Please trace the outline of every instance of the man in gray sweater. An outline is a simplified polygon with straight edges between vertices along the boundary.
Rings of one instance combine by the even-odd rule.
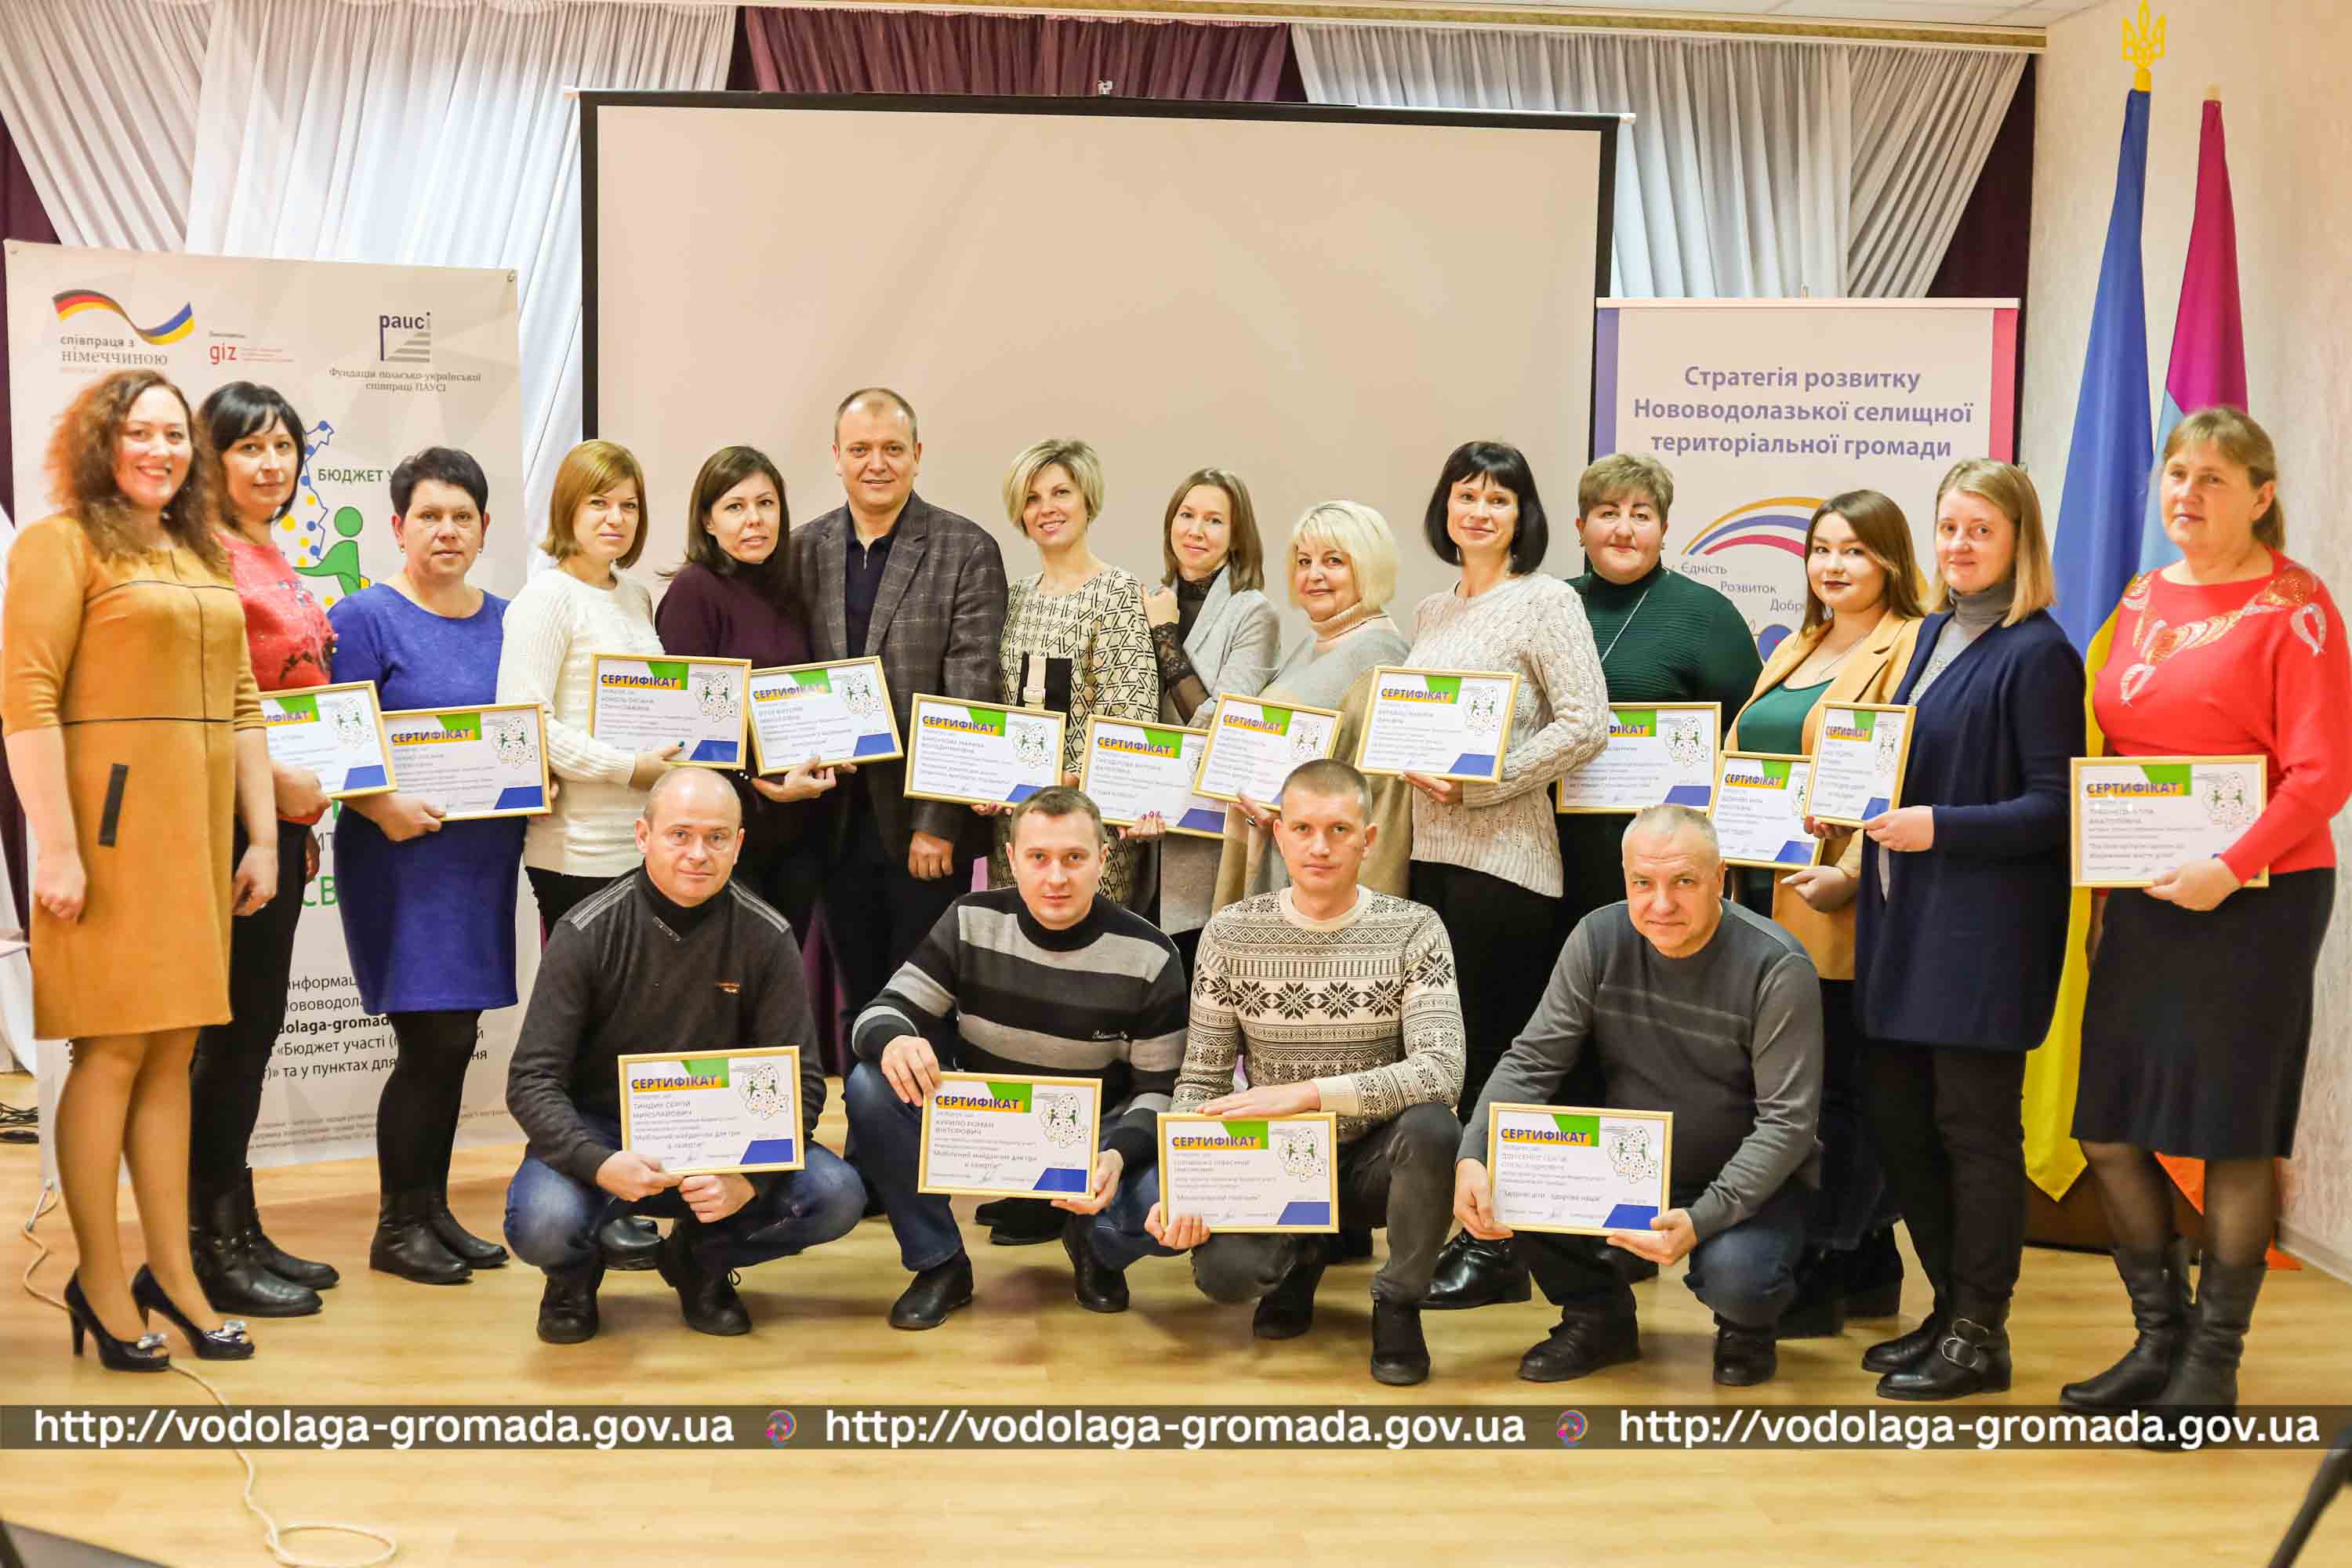
[[[644,866],[581,901],[551,931],[510,1064],[506,1100],[530,1143],[509,1191],[505,1231],[515,1257],[546,1272],[537,1332],[548,1343],[573,1343],[593,1337],[599,1326],[596,1295],[605,1265],[593,1239],[599,1226],[623,1211],[676,1220],[658,1261],[689,1327],[719,1336],[748,1333],[751,1322],[733,1286],[731,1271],[835,1239],[855,1227],[865,1205],[865,1187],[854,1169],[813,1139],[826,1091],[797,947],[782,915],[730,879],[743,838],[740,799],[723,777],[705,768],[677,768],[655,784],[635,827]],[[784,1173],[677,1175],[621,1144],[618,1057],[637,1052],[799,1046],[800,1126],[804,1168]]]
[[[1818,1184],[1817,1124],[1822,1055],[1819,980],[1809,956],[1792,935],[1722,897],[1722,861],[1712,823],[1689,806],[1657,805],[1635,816],[1622,841],[1627,900],[1585,917],[1564,945],[1540,1006],[1496,1068],[1465,1131],[1456,1169],[1455,1214],[1475,1237],[1509,1241],[1562,1316],[1559,1326],[1523,1357],[1518,1375],[1535,1383],[1571,1379],[1640,1356],[1633,1292],[1611,1265],[1608,1246],[1666,1265],[1689,1256],[1688,1286],[1716,1314],[1715,1382],[1736,1387],[1763,1383],[1777,1371],[1774,1328],[1790,1296],[1804,1236],[1804,1189]],[[1671,1209],[1652,1221],[1650,1234],[1618,1232],[1607,1237],[1512,1232],[1496,1222],[1486,1160],[1490,1103],[1549,1104],[1589,1044],[1604,1076],[1607,1109],[1672,1111]]]

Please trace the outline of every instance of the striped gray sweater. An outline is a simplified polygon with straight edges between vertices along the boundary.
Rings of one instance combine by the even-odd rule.
[[[1166,1109],[1185,1044],[1185,991],[1181,960],[1170,941],[1143,919],[1098,896],[1086,918],[1064,931],[1049,931],[1029,914],[1014,887],[961,897],[854,1024],[851,1046],[860,1058],[875,1062],[893,1037],[926,1032],[953,1016],[961,1045],[956,1070],[1097,1079],[1103,1085],[1105,1147],[1118,1150],[1129,1173],[1157,1161],[1157,1113]]]

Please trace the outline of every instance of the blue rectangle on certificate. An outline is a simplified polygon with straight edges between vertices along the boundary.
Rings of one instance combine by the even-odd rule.
[[[1484,777],[1494,774],[1496,759],[1492,754],[1464,753],[1457,758],[1448,772],[1458,774],[1471,774]]]
[[[1777,863],[1794,865],[1808,865],[1812,861],[1817,843],[1810,838],[1805,840],[1790,839],[1773,858]]]
[[[1326,1201],[1302,1201],[1288,1202],[1276,1222],[1279,1226],[1319,1226],[1331,1224],[1331,1205]]]
[[[1038,793],[1044,786],[1033,784],[1023,783],[1015,784],[1006,798],[1008,803],[1019,803]]]
[[[1665,804],[1684,805],[1703,811],[1710,805],[1711,786],[1700,784],[1677,784],[1670,787]]]
[[[1089,1170],[1072,1167],[1048,1169],[1041,1174],[1033,1191],[1082,1193],[1087,1190]]]
[[[1621,1204],[1614,1205],[1603,1222],[1603,1228],[1646,1231],[1660,1211],[1654,1205]]]
[[[859,736],[853,754],[860,757],[886,753],[893,749],[891,738],[888,734],[872,733]]]
[[[347,773],[342,788],[344,792],[383,788],[388,782],[386,771],[382,765],[370,764],[352,768]]]
[[[509,786],[501,791],[492,809],[496,811],[521,810],[540,807],[545,804],[544,789],[535,784],[527,786]]]
[[[754,1140],[747,1146],[739,1163],[746,1165],[791,1163],[794,1159],[795,1139],[789,1137]]]
[[[1889,811],[1892,807],[1891,800],[1885,797],[1872,797],[1866,805],[1863,814],[1864,820],[1874,818]]]
[[[1198,807],[1189,807],[1177,826],[1195,831],[1223,833],[1226,817],[1223,809],[1211,810]]]
[[[706,763],[735,763],[740,760],[740,742],[734,741],[705,740],[698,742],[687,762]]]

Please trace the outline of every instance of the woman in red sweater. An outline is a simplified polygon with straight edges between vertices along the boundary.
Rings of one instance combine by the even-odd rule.
[[[2342,615],[2316,575],[2286,556],[2273,444],[2261,426],[2234,408],[2193,413],[2172,431],[2157,474],[2164,527],[2183,558],[2131,582],[2118,609],[2110,656],[2094,687],[2095,712],[2111,754],[2265,755],[2266,808],[2222,855],[2183,864],[2146,889],[2114,891],[2095,916],[2074,1133],[2083,1142],[2116,1238],[2116,1260],[2132,1302],[2139,1338],[2116,1367],[2061,1392],[2074,1407],[2235,1406],[2239,1360],[2276,1216],[2274,1159],[2291,1153],[2313,1018],[2314,974],[2334,898],[2335,874],[2329,821],[2352,794],[2352,675]],[[2171,1234],[2170,1184],[2152,1151],[2206,1160],[2205,1253],[2192,1310],[2184,1247]],[[2267,868],[2268,888],[2243,886]]]

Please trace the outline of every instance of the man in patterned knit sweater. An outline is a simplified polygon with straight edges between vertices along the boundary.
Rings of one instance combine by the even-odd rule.
[[[1104,1313],[1124,1310],[1129,1300],[1121,1268],[1103,1264],[1087,1239],[1096,1215],[1121,1197],[1132,1207],[1146,1183],[1156,1188],[1157,1113],[1166,1108],[1185,1039],[1182,966],[1172,942],[1142,919],[1098,894],[1107,842],[1098,810],[1084,793],[1059,785],[1031,795],[1013,816],[1009,845],[1015,886],[959,898],[856,1022],[851,1040],[858,1060],[844,1089],[853,1134],[914,1279],[889,1310],[892,1327],[929,1330],[972,1299],[973,1271],[948,1197],[919,1192],[922,1103],[938,1086],[942,1064],[930,1041],[954,1018],[952,1070],[1091,1078],[1102,1081],[1102,1135],[1090,1193],[1052,1203],[1066,1213],[1063,1234],[1079,1304]]]
[[[1451,1109],[1463,1083],[1465,1037],[1452,946],[1433,910],[1359,886],[1359,870],[1376,837],[1367,781],[1345,763],[1320,760],[1294,770],[1284,785],[1276,838],[1292,886],[1222,909],[1202,931],[1192,993],[1189,1039],[1172,1109],[1233,1118],[1269,1118],[1318,1111],[1337,1112],[1341,1226],[1387,1226],[1390,1257],[1373,1278],[1373,1377],[1389,1384],[1413,1384],[1427,1379],[1430,1364],[1419,1312],[1451,1220],[1453,1153],[1461,1133]],[[1253,1331],[1262,1339],[1295,1338],[1311,1326],[1314,1293],[1328,1258],[1328,1237],[1310,1234],[1213,1234],[1198,1216],[1166,1214],[1155,1204],[1144,1223],[1150,1235],[1171,1249],[1192,1249],[1195,1283],[1214,1300],[1259,1302]],[[1244,1058],[1251,1089],[1232,1092],[1236,1057]]]

